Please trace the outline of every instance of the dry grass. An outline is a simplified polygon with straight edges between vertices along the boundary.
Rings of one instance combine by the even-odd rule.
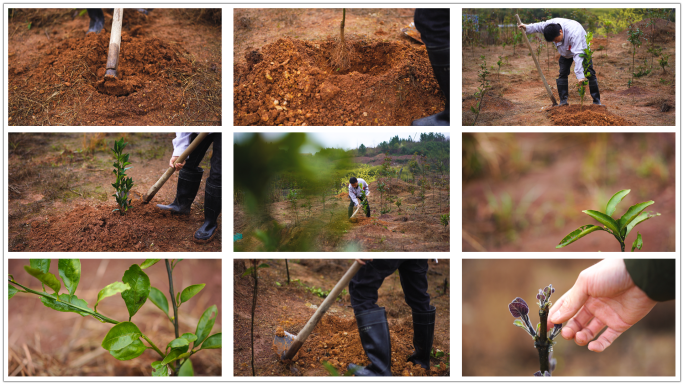
[[[194,23],[202,23],[217,26],[222,26],[222,9],[218,8],[183,8],[181,9],[174,9],[175,15],[177,18],[190,20]]]

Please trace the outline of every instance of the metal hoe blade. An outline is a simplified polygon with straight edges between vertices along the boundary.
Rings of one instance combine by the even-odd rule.
[[[290,348],[296,336],[284,330],[284,336],[279,336],[275,335],[274,338],[273,344],[276,352],[282,359],[285,354]]]

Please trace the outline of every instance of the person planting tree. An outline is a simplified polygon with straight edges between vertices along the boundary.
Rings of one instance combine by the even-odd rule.
[[[586,32],[580,23],[576,21],[562,18],[554,18],[544,22],[529,24],[520,24],[517,26],[527,34],[538,33],[543,33],[546,41],[554,43],[560,55],[559,62],[559,76],[556,81],[560,100],[559,105],[568,105],[568,76],[570,72],[571,63],[575,62],[574,71],[578,85],[588,80],[589,88],[594,104],[601,105],[599,87],[592,61],[589,62],[587,69],[590,76],[586,78],[582,63],[584,59],[579,55],[584,53],[583,50],[587,48],[586,41]]]
[[[222,194],[221,161],[221,133],[211,133],[197,146],[183,163],[175,163],[176,160],[197,136],[197,133],[182,133],[178,132],[173,140],[174,151],[169,163],[169,167],[174,167],[179,171],[176,197],[172,203],[168,205],[157,204],[158,208],[182,215],[189,215],[191,206],[198,192],[204,171],[199,165],[203,159],[209,147],[213,142],[213,150],[210,173],[205,184],[205,198],[204,205],[205,223],[194,233],[194,240],[201,243],[209,242],[217,231],[217,219],[221,211]]]
[[[430,372],[430,355],[433,343],[436,314],[436,308],[430,304],[427,275],[428,267],[428,259],[412,260],[367,259],[363,260],[357,259],[362,266],[349,283],[349,291],[351,303],[356,319],[362,346],[371,363],[363,368],[355,364],[349,364],[348,368],[356,376],[391,376],[392,357],[389,328],[385,308],[377,305],[378,291],[386,277],[398,270],[406,303],[412,308],[414,351],[406,360]]]
[[[423,9],[417,8],[414,14],[414,21],[416,28],[421,33],[421,39],[425,45],[431,65],[433,69],[434,75],[446,99],[445,106],[445,110],[436,114],[418,119],[412,122],[412,126],[446,126],[450,125],[450,99],[449,95],[450,77],[450,9]]]
[[[370,207],[368,202],[368,198],[370,193],[368,183],[364,180],[360,178],[351,177],[349,181],[349,185],[348,189],[349,191],[350,203],[348,209],[348,216],[350,219],[354,212],[355,207],[359,207],[359,204],[363,204],[366,217],[370,217]]]

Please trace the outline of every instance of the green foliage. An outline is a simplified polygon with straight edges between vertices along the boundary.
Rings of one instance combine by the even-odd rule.
[[[24,267],[27,272],[37,278],[43,285],[43,292],[32,290],[15,281],[13,276],[9,275],[8,295],[10,299],[19,292],[41,296],[41,301],[46,307],[62,312],[71,312],[83,316],[92,316],[104,323],[114,324],[102,341],[101,346],[117,359],[123,361],[135,359],[143,354],[148,349],[153,349],[163,360],[152,363],[152,376],[193,375],[194,370],[189,357],[203,349],[212,349],[221,348],[221,332],[208,337],[215,322],[217,309],[215,305],[206,310],[198,322],[195,334],[186,333],[170,342],[166,349],[167,353],[163,352],[130,320],[148,298],[163,311],[178,331],[178,320],[169,316],[169,304],[164,294],[150,285],[148,277],[137,264],[133,264],[124,274],[120,282],[111,283],[99,291],[94,311],[90,309],[86,301],[78,298],[75,294],[81,278],[81,262],[76,259],[58,259],[59,274],[68,293],[58,294],[62,284],[49,270],[51,262],[47,259],[32,259],[29,266]],[[97,311],[97,307],[102,300],[120,293],[129,313],[129,321],[120,322],[105,316]],[[186,302],[199,292],[206,285],[198,284],[187,287],[179,295],[180,302]],[[169,285],[173,285],[172,276],[173,269],[181,259],[177,259],[175,263],[166,263],[169,277]],[[159,260],[150,259],[141,264],[146,267],[152,266]],[[45,293],[45,286],[55,290],[53,294]],[[179,361],[174,369],[168,364]],[[194,348],[190,351],[189,344],[194,342]],[[147,342],[149,346],[145,345],[143,341]]]
[[[601,230],[612,234],[620,244],[623,253],[625,250],[625,242],[628,235],[635,226],[655,216],[660,216],[660,213],[653,214],[649,212],[644,212],[646,208],[655,203],[652,201],[648,201],[633,205],[617,220],[612,218],[617,206],[631,190],[621,190],[614,194],[607,203],[605,213],[593,210],[584,210],[583,212],[589,215],[604,226],[589,225],[585,225],[573,231],[562,240],[556,248],[561,248],[566,246],[593,232]],[[640,234],[638,235],[632,249],[636,248],[641,249],[642,242]]]
[[[359,156],[365,156],[367,150],[366,146],[362,143],[359,147],[358,152]]]
[[[124,154],[123,151],[127,144],[122,137],[119,141],[114,141],[114,148],[112,148],[116,162],[113,164],[114,168],[113,172],[116,176],[116,181],[111,185],[115,188],[116,192],[113,196],[115,197],[119,208],[113,210],[118,211],[123,216],[131,206],[132,199],[129,199],[129,195],[130,191],[133,186],[133,182],[132,178],[126,176],[126,170],[127,170],[133,167],[125,167],[131,164],[129,161],[129,154]]]
[[[502,56],[498,56],[499,60],[497,62],[497,80],[500,80],[500,69],[503,62]]]
[[[633,50],[632,48],[633,59],[632,72],[634,75],[635,69],[635,56],[637,49],[641,46],[642,42],[641,40],[643,36],[643,32],[637,27],[630,25],[628,33],[628,41],[632,44]]]
[[[664,74],[665,72],[665,67],[670,65],[668,63],[668,62],[670,55],[668,54],[664,55],[662,55],[659,60],[659,64],[661,67],[663,71]]]
[[[442,214],[440,217],[440,222],[446,230],[446,227],[449,225],[450,215],[449,213],[445,214]]]
[[[593,38],[593,33],[589,31],[586,35],[586,42],[587,48],[583,49],[583,53],[580,54],[583,60],[582,62],[585,79],[587,79],[592,76],[589,71],[589,67],[591,64],[593,57],[593,51],[591,48],[591,42]],[[580,97],[581,102],[580,111],[584,102],[586,91],[586,85],[589,83],[586,80],[578,83],[578,90]]]
[[[653,68],[648,67],[648,63],[646,57],[644,60],[644,64],[637,67],[637,72],[633,73],[633,77],[638,78],[645,76],[651,73],[652,69]]]

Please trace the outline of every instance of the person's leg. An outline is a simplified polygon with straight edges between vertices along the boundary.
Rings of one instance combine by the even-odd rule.
[[[412,125],[417,126],[435,126],[440,125],[445,126],[450,124],[450,13],[449,9],[438,9],[434,8],[426,9],[416,8],[414,15],[414,21],[416,28],[421,33],[421,39],[425,45],[434,75],[446,99],[445,110],[437,114],[412,121]]]
[[[367,199],[366,201],[365,209],[366,217],[369,218],[370,216],[370,205]]]
[[[90,19],[89,28],[86,33],[99,33],[104,27],[104,14],[101,8],[95,9],[86,9]]]
[[[168,210],[174,213],[183,214],[189,214],[192,203],[197,195],[203,174],[203,170],[199,165],[213,139],[213,135],[209,135],[196,147],[186,160],[185,164],[178,174],[177,194],[174,200],[171,204],[167,205],[158,204],[157,207],[163,210]],[[191,140],[194,141],[198,134],[194,133],[191,136]]]
[[[391,348],[389,328],[384,307],[377,307],[378,290],[386,277],[395,271],[400,261],[396,260],[379,259],[372,261],[367,261],[350,281],[349,290],[351,302],[355,315],[362,345],[367,356],[371,363],[365,367],[361,367],[355,364],[349,364],[349,369],[357,376],[391,376]]]
[[[568,89],[568,76],[570,73],[570,68],[573,62],[571,58],[570,59],[560,56],[559,61],[559,76],[557,80],[557,85],[559,97],[559,106],[568,105],[568,98],[569,94]]]
[[[593,59],[589,64],[588,70],[591,74],[588,78],[588,83],[591,96],[593,100],[593,104],[598,105],[602,105],[600,101],[600,95],[598,83],[596,73],[593,67]]]
[[[211,165],[210,174],[205,183],[205,199],[204,203],[205,221],[203,225],[196,231],[194,238],[202,242],[207,242],[211,240],[217,231],[217,218],[221,212],[222,202],[222,138],[221,133],[212,133],[213,149],[211,160]]]
[[[427,275],[428,263],[426,259],[419,260],[407,260],[399,266],[400,279],[407,304],[412,308],[413,326],[414,333],[413,342],[415,351],[406,360],[420,366],[429,371],[430,369],[430,353],[433,343],[436,312],[436,308],[430,305],[430,297],[427,292],[428,288]]]

